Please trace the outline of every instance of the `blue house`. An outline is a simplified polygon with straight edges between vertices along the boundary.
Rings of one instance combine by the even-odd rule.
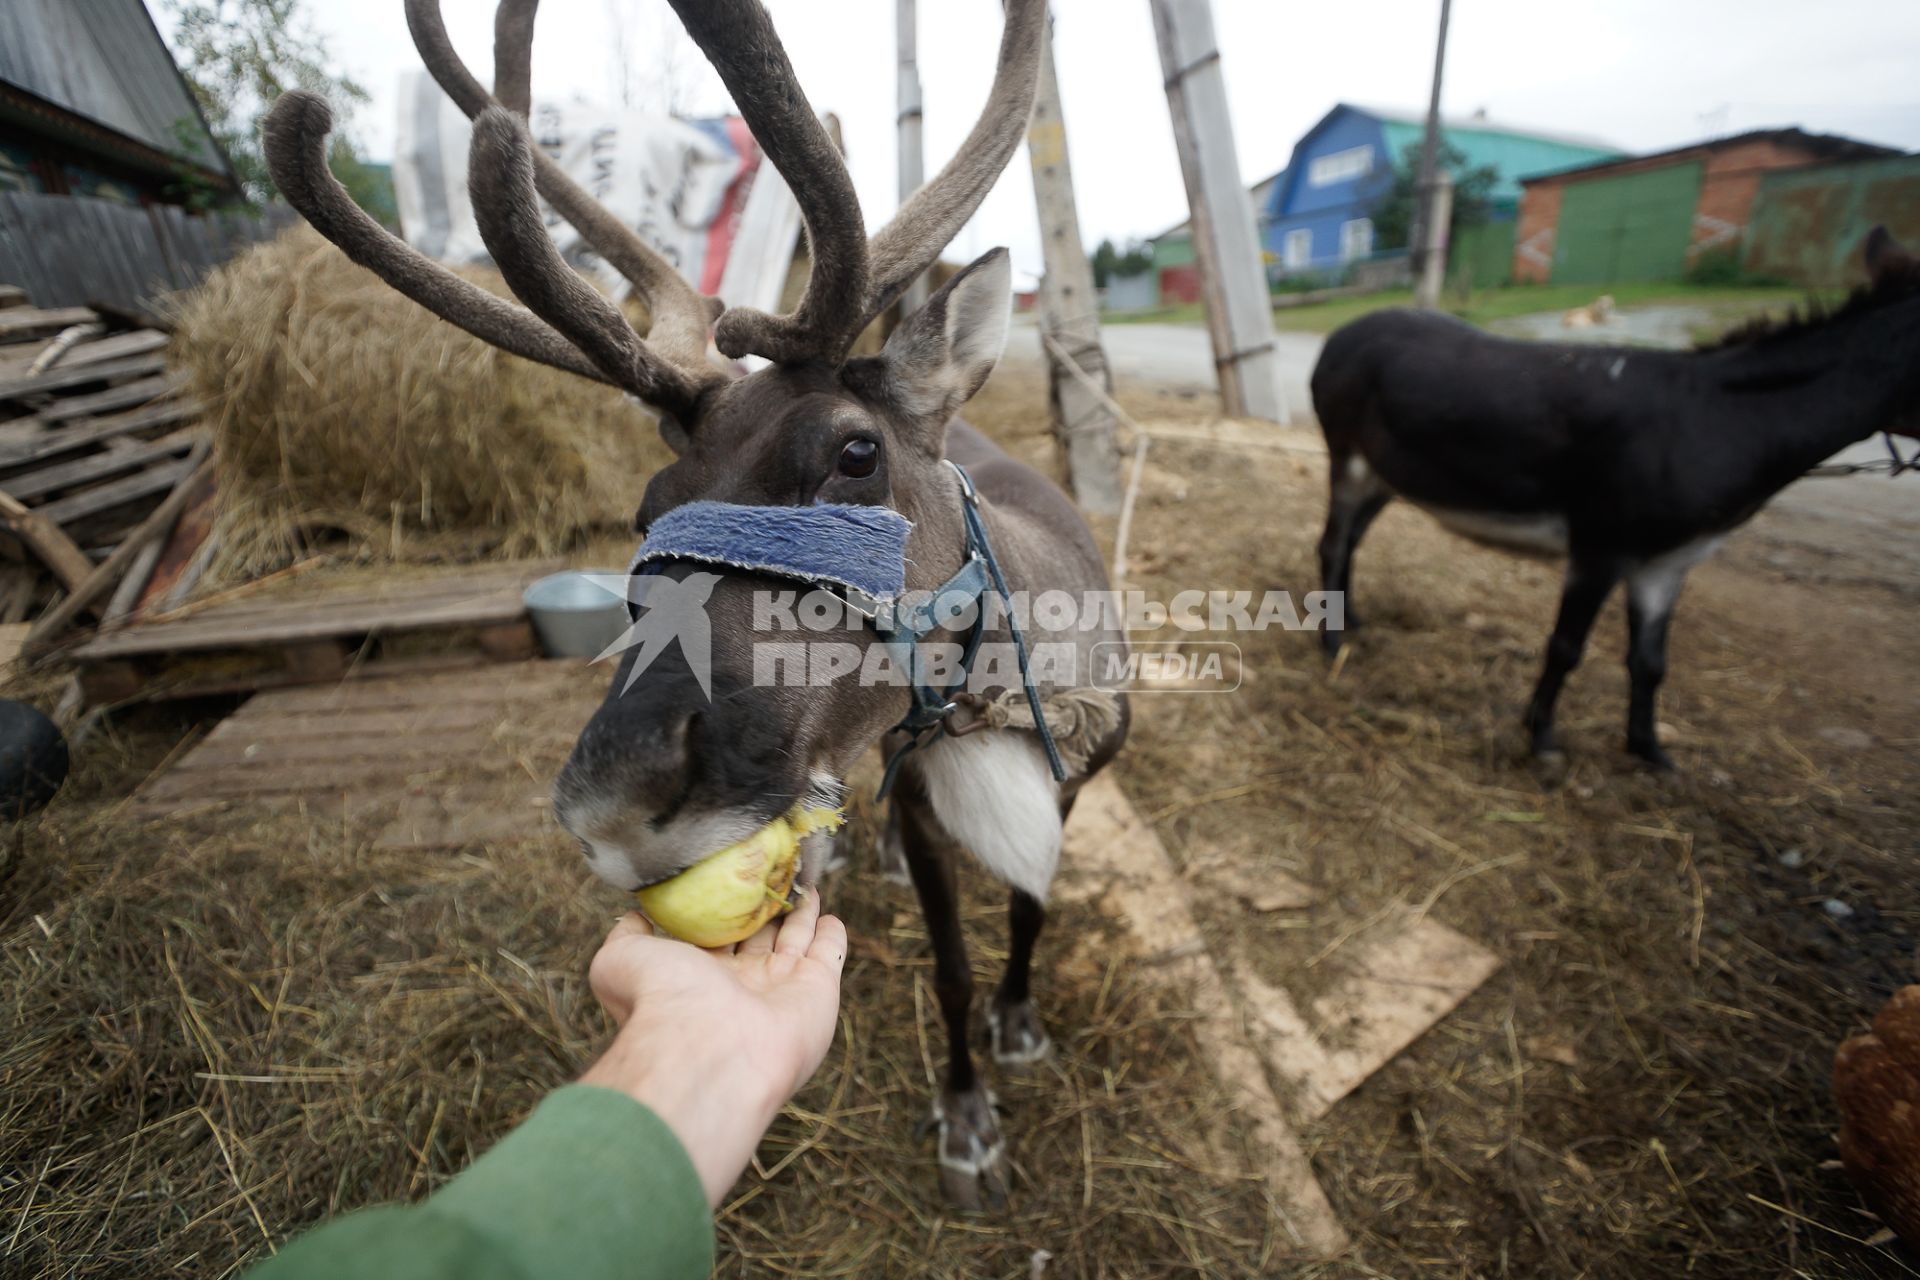
[[[1259,213],[1263,240],[1277,276],[1336,275],[1351,264],[1376,257],[1373,212],[1392,188],[1394,170],[1410,146],[1417,146],[1424,133],[1424,114],[1367,108],[1344,103],[1336,106],[1301,138]],[[1618,149],[1596,140],[1513,128],[1489,122],[1482,113],[1466,120],[1442,119],[1442,140],[1464,155],[1467,170],[1491,165],[1499,177],[1492,193],[1495,222],[1505,222],[1510,237],[1524,178],[1622,155]]]

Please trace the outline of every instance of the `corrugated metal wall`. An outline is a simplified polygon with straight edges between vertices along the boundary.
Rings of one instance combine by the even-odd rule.
[[[190,286],[248,244],[271,237],[296,219],[291,210],[280,206],[259,217],[243,213],[189,216],[175,206],[138,207],[101,199],[22,193],[0,193],[0,283],[21,285],[36,305],[47,307],[78,306],[96,302],[147,308],[158,295]]]
[[[1859,250],[1868,230],[1883,224],[1910,249],[1920,247],[1920,156],[1908,156],[1773,173],[1763,178],[1748,227],[1744,265],[1749,272],[1819,288],[1857,283],[1861,277]]]
[[[1551,278],[1554,283],[1608,283],[1681,279],[1702,181],[1702,165],[1695,161],[1611,177],[1597,177],[1565,185],[1554,246]]]

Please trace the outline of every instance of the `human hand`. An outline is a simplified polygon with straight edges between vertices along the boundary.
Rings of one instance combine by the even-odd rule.
[[[817,890],[807,890],[797,908],[735,946],[707,951],[661,936],[637,913],[621,918],[590,965],[589,980],[596,997],[621,1028],[611,1048],[582,1078],[581,1082],[625,1091],[653,1109],[682,1140],[715,1206],[742,1170],[777,1111],[816,1070],[833,1038],[848,936],[839,919],[822,915]]]

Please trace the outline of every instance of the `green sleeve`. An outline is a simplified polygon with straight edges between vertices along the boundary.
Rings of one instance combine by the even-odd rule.
[[[246,1280],[539,1280],[553,1275],[582,1280],[705,1280],[713,1266],[713,1232],[703,1187],[686,1153],[667,1125],[648,1109],[620,1092],[575,1084],[551,1094],[524,1123],[438,1192],[417,1206],[368,1209],[315,1229],[248,1274]]]

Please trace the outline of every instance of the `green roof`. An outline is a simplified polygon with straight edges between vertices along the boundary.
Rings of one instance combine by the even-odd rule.
[[[1490,196],[1496,200],[1516,201],[1521,194],[1520,179],[1615,157],[1625,153],[1596,140],[1563,138],[1502,128],[1491,124],[1442,121],[1442,139],[1465,156],[1467,169],[1492,166],[1499,176]],[[1408,146],[1418,146],[1424,135],[1424,123],[1417,119],[1395,118],[1379,112],[1368,112],[1379,117],[1385,144],[1391,160],[1397,164]]]

